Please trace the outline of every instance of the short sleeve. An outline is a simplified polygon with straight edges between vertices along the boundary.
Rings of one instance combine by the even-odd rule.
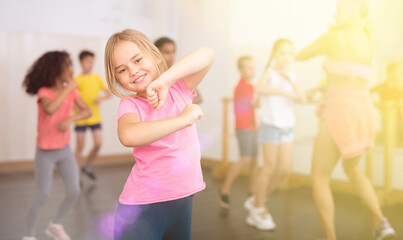
[[[191,101],[197,94],[195,90],[192,92],[189,90],[183,81],[184,80],[179,80],[170,88],[173,88],[175,90],[182,96],[186,99]]]
[[[55,96],[55,95],[51,89],[44,87],[43,87],[39,89],[37,96],[37,101],[39,104],[40,99],[46,97],[53,99]]]
[[[118,114],[117,120],[118,120],[124,115],[130,113],[135,114],[139,116],[140,116],[138,108],[135,103],[134,103],[132,99],[125,98],[121,100],[119,105]]]

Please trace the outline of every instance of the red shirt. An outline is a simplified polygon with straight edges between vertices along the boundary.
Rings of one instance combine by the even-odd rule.
[[[251,130],[256,129],[256,125],[254,107],[253,108],[254,90],[253,85],[249,83],[244,79],[240,79],[235,89],[234,94],[234,106],[236,122],[236,129],[247,129]]]

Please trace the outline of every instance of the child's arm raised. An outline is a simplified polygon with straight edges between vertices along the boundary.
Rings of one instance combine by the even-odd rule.
[[[325,34],[320,37],[314,42],[307,46],[296,54],[295,56],[295,60],[298,61],[304,61],[316,56],[326,54],[328,50],[329,33]]]
[[[58,130],[63,132],[67,130],[73,122],[83,119],[88,118],[92,115],[92,113],[89,107],[81,97],[77,97],[74,103],[75,105],[75,109],[79,110],[74,115],[69,117],[63,121],[58,125]]]
[[[184,128],[192,125],[199,119],[203,117],[203,113],[201,109],[198,105],[192,104],[188,104],[183,110],[181,114],[177,117],[170,118],[162,120],[145,122],[141,122],[139,116],[135,114],[126,114],[121,117],[118,122],[118,135],[119,139],[124,146],[129,147],[133,147],[145,145],[149,144],[169,135],[170,134]]]
[[[192,51],[186,55],[182,58],[169,69],[165,72],[158,78],[148,86],[147,91],[147,97],[151,106],[154,108],[160,109],[163,105],[167,95],[169,87],[173,85],[177,80],[183,79],[184,83],[190,91],[194,91],[198,85],[202,80],[212,65],[214,60],[214,51],[207,47],[202,47]]]
[[[45,97],[41,98],[40,101],[41,107],[42,107],[46,114],[51,115],[55,113],[64,101],[67,96],[68,96],[70,92],[77,88],[78,86],[77,82],[72,79],[68,81],[67,86],[63,88],[63,89],[60,94],[58,94],[56,98],[52,100],[52,99]]]

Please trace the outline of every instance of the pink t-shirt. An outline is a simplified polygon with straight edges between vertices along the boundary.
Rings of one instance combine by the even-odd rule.
[[[133,148],[133,156],[137,159],[126,182],[119,199],[119,203],[127,205],[137,205],[168,201],[186,197],[204,189],[205,185],[202,174],[200,162],[200,149],[195,124],[175,132],[150,144]],[[139,97],[121,100],[118,113],[118,119],[125,114],[132,113],[138,115],[141,122],[160,120],[179,116],[185,106],[192,103],[192,99],[196,94],[195,92],[191,93],[181,79],[171,87],[163,107],[158,111],[152,108],[146,99]]]
[[[37,136],[37,146],[42,149],[47,150],[56,149],[60,149],[70,144],[70,129],[64,132],[60,132],[57,128],[60,123],[67,118],[71,116],[76,98],[80,95],[77,90],[71,91],[67,97],[57,110],[56,112],[49,116],[43,109],[40,103],[40,98],[46,97],[54,100],[57,96],[51,88],[43,87],[39,89],[37,98],[38,110],[38,123],[37,127],[38,131]]]

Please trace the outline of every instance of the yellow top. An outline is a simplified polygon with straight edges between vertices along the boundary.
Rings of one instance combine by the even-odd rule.
[[[95,74],[89,74],[85,75],[81,74],[77,76],[76,75],[75,79],[78,84],[78,90],[80,93],[83,100],[87,103],[90,108],[92,112],[92,116],[88,118],[82,120],[76,121],[76,125],[79,126],[88,125],[92,125],[101,123],[101,116],[99,106],[98,104],[94,103],[94,100],[100,96],[100,92],[107,89],[101,77]]]

